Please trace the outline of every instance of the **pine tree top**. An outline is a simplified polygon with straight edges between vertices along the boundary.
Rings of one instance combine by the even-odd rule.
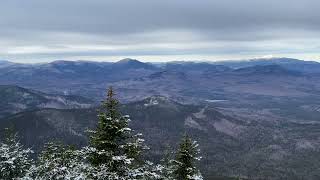
[[[90,138],[90,145],[98,151],[92,158],[92,163],[96,165],[109,164],[109,168],[113,171],[122,171],[121,168],[128,162],[138,161],[138,157],[143,149],[143,140],[139,138],[139,134],[133,134],[133,131],[129,127],[129,116],[123,116],[119,109],[119,101],[115,98],[115,94],[112,88],[110,87],[107,92],[107,96],[106,100],[102,102],[102,104],[98,118],[99,119],[97,127],[95,131],[92,131],[92,134]]]
[[[201,158],[199,155],[200,151],[197,142],[192,140],[188,135],[185,135],[181,141],[178,151],[176,155],[176,159],[174,161],[174,173],[176,178],[178,179],[182,179],[186,180],[193,179],[193,177],[202,175],[200,173],[196,166],[196,162],[200,160]]]
[[[116,94],[115,93],[112,87],[110,87],[107,92],[107,96],[106,100],[102,102],[102,111],[104,111],[106,116],[107,117],[111,118],[115,118],[121,116],[121,112],[120,114],[118,107],[119,109],[119,102],[115,97]]]

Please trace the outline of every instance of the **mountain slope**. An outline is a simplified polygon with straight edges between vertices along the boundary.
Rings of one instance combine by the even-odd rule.
[[[184,105],[175,102],[165,97],[155,96],[138,102],[122,105],[123,114],[131,114],[131,127],[137,131],[142,132],[147,143],[151,149],[148,157],[158,162],[167,146],[176,147],[182,135],[186,132],[199,142],[203,158],[201,168],[207,178],[218,175],[235,176],[242,176],[255,179],[261,176],[273,179],[299,177],[303,177],[307,179],[314,179],[319,170],[315,168],[319,165],[320,158],[316,155],[320,147],[318,141],[320,124],[310,124],[283,122],[273,119],[266,120],[251,118],[243,118],[235,116],[222,109],[209,105],[204,106]],[[28,146],[32,146],[36,151],[45,141],[61,139],[65,142],[81,146],[85,145],[87,141],[85,130],[93,128],[97,124],[96,109],[61,110],[55,109],[43,109],[16,114],[0,122],[1,128],[13,125],[22,137],[22,142]]]
[[[232,69],[226,66],[222,65],[216,65],[211,63],[201,62],[196,63],[194,62],[170,62],[165,64],[164,69],[168,70],[169,71],[190,72],[188,73],[205,72],[214,72],[218,73],[225,72],[232,70]]]
[[[7,84],[16,85],[49,93],[58,94],[63,94],[64,92],[68,92],[68,94],[74,94],[86,97],[94,98],[98,101],[104,94],[100,93],[113,82],[135,78],[139,78],[147,76],[158,71],[158,68],[150,64],[137,61],[137,60],[126,59],[121,61],[113,63],[101,62],[75,61],[55,61],[50,63],[38,64],[14,64],[14,65],[1,68],[0,75],[0,84]]]
[[[59,109],[82,108],[86,108],[90,107],[93,102],[87,99],[81,97],[75,96],[71,96],[53,95],[27,89],[16,86],[4,85],[0,85],[0,117],[5,117],[5,116],[24,111],[29,110],[40,108],[55,108]]]
[[[0,60],[0,68],[2,68],[10,66],[14,64],[14,63],[4,60]]]
[[[113,69],[118,71],[119,70],[139,69],[143,69],[156,70],[157,68],[153,65],[149,63],[144,63],[139,61],[135,59],[126,58],[126,59],[121,60],[117,62],[113,63],[112,67]]]
[[[279,65],[273,64],[275,65],[261,65],[246,67],[237,69],[232,71],[234,73],[237,75],[247,75],[245,76],[251,75],[251,76],[255,75],[274,76],[295,76],[302,75],[302,73],[298,71],[290,70],[287,69]]]
[[[297,71],[305,73],[320,73],[320,63],[313,61],[306,61],[290,58],[261,58],[259,59],[255,59],[239,61],[227,61],[217,62],[214,64],[218,64],[227,66],[233,68],[241,68],[253,66],[277,65],[281,66],[290,70]]]
[[[217,135],[217,140],[221,143],[225,140],[233,141],[233,137],[228,134],[228,130],[215,131],[209,128],[215,128],[214,122],[220,123],[220,120],[236,123],[241,123],[229,117],[225,116],[213,109],[202,110],[203,108],[196,106],[188,105],[184,105],[174,102],[167,98],[159,96],[148,98],[142,101],[128,104],[122,106],[123,114],[131,114],[131,127],[137,131],[143,133],[147,144],[151,149],[149,158],[158,161],[162,158],[163,153],[167,146],[176,147],[184,132],[188,132],[203,144],[204,155],[206,156],[207,150],[206,146],[213,141],[205,142],[201,139],[208,134]],[[86,129],[94,128],[97,122],[97,111],[94,109],[40,109],[16,114],[0,121],[0,128],[13,126],[21,137],[21,142],[26,145],[38,151],[45,142],[52,140],[61,140],[67,143],[79,146],[83,146],[87,143]],[[208,113],[213,119],[203,117]]]

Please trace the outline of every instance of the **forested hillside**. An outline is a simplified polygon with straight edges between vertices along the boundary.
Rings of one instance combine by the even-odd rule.
[[[202,159],[199,166],[205,178],[222,176],[255,178],[253,177],[267,177],[271,179],[285,178],[306,177],[313,179],[317,176],[317,153],[317,140],[319,125],[314,123],[280,122],[270,119],[265,120],[253,118],[249,119],[233,114],[228,110],[216,107],[210,103],[202,105],[184,105],[162,96],[153,96],[142,101],[121,105],[121,111],[125,114],[130,114],[130,128],[134,129],[143,134],[146,143],[151,148],[145,156],[150,160],[159,163],[167,150],[178,148],[178,142],[186,132],[199,142]],[[21,137],[21,143],[28,147],[32,147],[36,154],[42,150],[46,142],[61,141],[66,144],[73,145],[79,148],[88,145],[88,129],[95,129],[98,120],[97,115],[99,107],[85,109],[50,109],[46,108],[19,113],[0,120],[0,127],[14,127]]]
[[[14,131],[14,127],[4,129],[5,134],[1,140],[0,149],[0,178],[3,179],[65,179],[120,179],[124,180],[153,179],[155,180],[168,179],[202,180],[203,178],[197,167],[197,162],[201,160],[200,154],[200,150],[196,141],[194,141],[185,133],[176,152],[170,152],[162,158],[162,164],[154,164],[146,158],[146,151],[150,149],[145,143],[141,133],[134,132],[129,126],[130,119],[130,115],[123,115],[119,110],[119,101],[115,99],[113,91],[111,87],[108,91],[107,98],[102,104],[98,114],[98,121],[92,129],[87,131],[89,140],[86,146],[79,147],[76,149],[70,145],[65,145],[48,140],[45,144],[42,150],[34,162],[30,157],[33,152],[30,148],[26,149],[20,143],[17,135]]]

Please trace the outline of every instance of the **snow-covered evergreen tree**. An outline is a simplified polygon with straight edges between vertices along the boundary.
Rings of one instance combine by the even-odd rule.
[[[70,169],[73,164],[74,160],[74,156],[75,156],[72,150],[68,147],[63,146],[62,144],[48,143],[47,142],[44,149],[39,156],[36,166],[33,166],[29,174],[29,176],[35,179],[65,179],[65,177],[70,174],[69,173]]]
[[[64,146],[60,144],[48,143],[45,149],[40,155],[38,159],[38,163],[32,167],[28,174],[25,176],[24,180],[29,180],[52,179],[57,180],[61,179],[80,180],[84,179],[101,180],[109,179],[126,180],[139,180],[137,179],[153,180],[164,179],[159,176],[161,168],[161,166],[143,160],[140,155],[145,148],[143,144],[144,140],[140,138],[142,134],[134,134],[133,132],[128,126],[130,120],[128,116],[122,116],[118,109],[118,102],[114,97],[113,89],[109,88],[107,100],[103,104],[102,109],[98,116],[99,120],[98,126],[96,130],[91,132],[90,141],[90,145],[79,150],[75,150],[67,146]]]
[[[74,150],[72,147],[63,145],[59,143],[47,143],[44,149],[38,157],[38,161],[36,165],[32,166],[29,171],[25,177],[25,179],[40,180],[46,179],[59,180],[81,180],[90,179],[95,170],[87,160],[87,151],[79,150]]]
[[[90,142],[90,146],[93,150],[91,156],[91,161],[93,165],[98,166],[106,166],[109,171],[116,174],[121,178],[125,178],[129,179],[137,175],[137,173],[133,173],[141,170],[145,162],[141,158],[141,154],[145,147],[143,144],[144,140],[140,138],[142,134],[135,134],[128,126],[130,121],[129,116],[123,116],[120,112],[118,108],[119,103],[117,99],[114,98],[114,92],[112,88],[109,88],[107,95],[107,99],[103,102],[101,111],[98,116],[99,120],[97,128],[95,131],[91,131]]]
[[[24,149],[17,139],[17,134],[14,134],[10,129],[6,129],[6,135],[5,139],[0,145],[0,179],[6,179],[6,180],[22,178],[27,172],[31,166],[32,165],[32,161],[29,157],[33,150],[29,149]]]
[[[201,159],[200,155],[199,157],[200,150],[197,143],[197,142],[192,140],[192,139],[187,136],[185,136],[180,144],[175,160],[173,162],[173,172],[172,174],[174,179],[181,180],[202,180],[203,178],[200,172],[197,168],[195,163]]]
[[[174,180],[173,173],[174,169],[173,168],[173,154],[174,156],[172,149],[168,145],[166,149],[164,152],[164,156],[162,160],[161,158],[160,174],[161,178],[167,180]]]

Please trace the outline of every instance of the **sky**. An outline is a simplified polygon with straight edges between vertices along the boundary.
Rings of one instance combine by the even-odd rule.
[[[288,57],[320,61],[320,19],[320,0],[56,0],[52,1],[46,0],[0,0],[0,59],[26,63],[43,62],[58,60],[80,60],[115,61],[124,58],[133,58],[145,61],[171,61],[181,60],[206,61],[246,59],[265,57]]]

